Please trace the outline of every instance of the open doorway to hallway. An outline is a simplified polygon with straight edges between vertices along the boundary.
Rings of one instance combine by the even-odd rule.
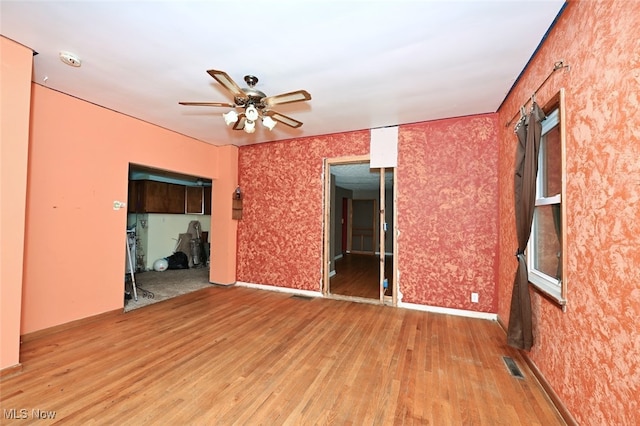
[[[394,193],[394,169],[371,169],[368,157],[350,157],[326,160],[325,201],[325,243],[323,292],[326,296],[335,298],[360,299],[367,302],[396,304],[397,292],[394,286],[394,254],[395,250],[394,225],[395,198]]]

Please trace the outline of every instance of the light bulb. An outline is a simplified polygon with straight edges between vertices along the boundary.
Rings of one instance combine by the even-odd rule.
[[[273,129],[277,123],[277,122],[270,117],[269,116],[265,116],[262,120],[264,126],[268,128],[270,131],[273,130]]]
[[[234,111],[233,110],[223,114],[224,119],[226,124],[229,125],[236,123],[238,119],[238,114]]]
[[[258,111],[254,105],[250,105],[245,111],[246,119],[251,121],[255,121],[257,120],[259,115]]]
[[[246,133],[254,133],[255,131],[255,121],[250,120],[246,120],[245,123],[244,129]]]

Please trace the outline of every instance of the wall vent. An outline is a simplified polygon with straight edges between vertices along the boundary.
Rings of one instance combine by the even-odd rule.
[[[291,296],[291,298],[303,300],[309,301],[313,299],[313,297],[301,295],[296,294],[296,295]]]
[[[513,358],[507,356],[503,356],[503,360],[509,371],[512,376],[520,379],[524,379],[524,376],[517,365],[513,359]]]

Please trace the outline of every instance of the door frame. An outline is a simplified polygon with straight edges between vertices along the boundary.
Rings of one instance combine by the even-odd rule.
[[[379,301],[357,297],[334,295],[330,294],[330,267],[331,263],[330,238],[333,238],[330,231],[331,201],[331,165],[362,163],[370,163],[370,155],[324,158],[323,230],[323,251],[321,267],[322,273],[321,291],[324,297],[382,304],[389,303],[393,306],[397,306],[399,285],[397,263],[397,174],[395,168],[381,169],[379,190],[380,196],[378,225],[381,229],[378,233],[381,261],[380,266],[381,270],[379,286],[380,290],[380,297]],[[385,235],[383,231],[384,222],[386,189],[385,184],[385,172],[389,169],[393,170],[393,232],[392,236],[393,276],[392,296],[389,301],[388,296],[384,296],[383,282],[384,278]]]

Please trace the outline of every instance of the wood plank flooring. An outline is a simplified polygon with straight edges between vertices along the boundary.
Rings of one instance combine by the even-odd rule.
[[[356,254],[350,253],[337,260],[335,264],[336,275],[330,278],[330,293],[336,295],[358,297],[373,299],[379,299],[380,261],[379,257],[374,255],[360,254]],[[385,276],[388,280],[389,286],[386,291],[385,295],[392,296],[393,276],[393,257],[387,256],[385,262]]]
[[[321,298],[305,300],[287,294],[239,287],[211,287],[127,313],[102,317],[75,327],[27,339],[21,346],[22,373],[1,379],[2,424],[48,423],[141,425],[148,424],[250,425],[311,424],[364,425],[417,424],[444,425],[547,425],[564,424],[518,354],[505,345],[505,334],[496,322]],[[525,375],[525,380],[511,377],[501,359],[505,354],[514,358]],[[32,417],[32,409],[55,412],[55,420],[40,421]],[[24,408],[28,414],[25,420],[10,420],[12,409],[19,415]]]

